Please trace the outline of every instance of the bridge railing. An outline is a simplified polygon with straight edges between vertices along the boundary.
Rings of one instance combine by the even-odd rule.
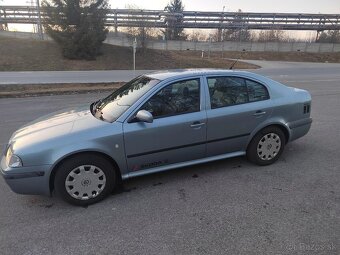
[[[317,31],[330,30],[340,30],[340,14],[335,14],[281,13],[262,13],[240,12],[213,12],[185,11],[181,13],[171,13],[160,10],[113,9],[112,9],[107,13],[106,26],[113,26],[117,29],[119,27],[146,27],[165,28],[174,23],[179,27],[183,28],[200,29],[240,29],[244,28],[251,29],[276,30],[313,30]],[[0,6],[0,24],[36,24],[38,21],[38,13],[36,8],[31,6]],[[43,19],[45,14],[41,12]],[[182,21],[177,23],[178,19]]]

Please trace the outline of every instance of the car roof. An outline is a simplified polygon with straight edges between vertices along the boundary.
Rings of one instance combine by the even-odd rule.
[[[204,75],[229,75],[234,74],[232,75],[243,74],[251,74],[250,72],[244,71],[233,70],[225,69],[176,69],[172,70],[168,70],[160,71],[149,73],[146,74],[146,76],[156,79],[160,80],[164,80],[172,78],[184,78],[193,76]]]
[[[202,75],[207,76],[221,76],[223,75],[228,76],[230,75],[235,76],[239,76],[252,79],[266,85],[270,87],[271,94],[277,96],[285,91],[288,91],[288,87],[282,84],[267,77],[254,73],[246,71],[235,70],[223,69],[178,69],[174,70],[169,70],[154,72],[145,75],[148,77],[164,81],[165,80],[172,80],[185,78],[189,78]]]

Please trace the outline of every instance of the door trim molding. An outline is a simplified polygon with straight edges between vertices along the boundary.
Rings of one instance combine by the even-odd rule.
[[[149,169],[132,172],[122,175],[123,180],[134,177],[141,176],[158,172],[160,172],[169,170],[193,165],[198,164],[214,161],[224,159],[245,155],[247,153],[244,151],[236,151],[238,152],[234,152],[205,158],[194,160],[183,162],[173,164],[164,166],[157,167]]]
[[[183,145],[179,146],[170,147],[157,150],[149,151],[135,154],[127,155],[127,158],[131,158],[148,155],[151,154],[163,152],[173,150],[180,149],[188,147],[196,146],[211,143],[216,142],[233,139],[238,138],[245,137],[250,135],[250,133],[246,133],[248,134],[243,134],[235,136],[227,137],[216,139],[211,140],[207,141],[194,143],[188,144]]]

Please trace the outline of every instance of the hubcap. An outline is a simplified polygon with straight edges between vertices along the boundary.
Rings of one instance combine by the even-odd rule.
[[[264,135],[260,140],[257,147],[257,153],[259,157],[263,160],[270,160],[276,157],[281,148],[281,140],[279,136],[277,134],[273,133],[269,133],[265,135]]]
[[[68,193],[74,198],[81,200],[86,200],[97,197],[101,193],[105,187],[106,182],[106,178],[104,172],[99,168],[95,166],[91,165],[83,165],[74,169],[70,172],[66,178],[65,182],[65,186]]]

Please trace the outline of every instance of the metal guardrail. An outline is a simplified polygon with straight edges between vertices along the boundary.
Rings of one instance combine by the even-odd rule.
[[[181,13],[171,13],[159,10],[114,9],[111,9],[107,15],[106,26],[113,26],[117,30],[118,27],[146,27],[165,28],[179,20],[183,21],[177,24],[178,27],[196,29],[240,29],[244,28],[251,29],[276,30],[313,30],[317,31],[330,30],[340,30],[340,14],[308,14],[286,13],[261,13],[239,12],[203,12],[185,11]],[[36,24],[39,18],[37,8],[30,6],[0,6],[0,24]],[[46,15],[41,11],[42,18]]]

